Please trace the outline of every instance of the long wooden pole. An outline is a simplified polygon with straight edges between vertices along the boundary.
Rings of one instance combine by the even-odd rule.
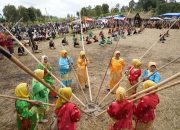
[[[170,27],[169,27],[167,31],[166,30],[160,38],[158,38],[158,40],[153,43],[148,49],[139,59],[142,60],[142,57],[143,59],[145,55],[158,43],[159,39],[161,39],[163,36],[164,38],[164,36],[172,27],[175,23],[179,21],[180,18],[179,18],[175,21],[174,22]]]
[[[150,95],[151,94],[156,93],[165,89],[170,88],[179,84],[180,84],[180,80],[178,81],[173,83],[165,86],[166,87],[161,87],[157,89],[150,91],[150,92],[140,96],[134,99],[132,99],[132,101],[136,101],[144,96]]]
[[[23,17],[11,28],[10,33],[14,27],[15,28],[18,24],[23,18]]]
[[[18,44],[20,44],[23,48],[24,46],[24,48],[37,62],[45,68],[46,68],[33,54],[19,41],[14,35],[1,24],[0,24],[12,37],[16,40]],[[50,75],[54,78],[64,87],[66,87],[59,79],[48,70],[47,70]],[[85,106],[85,105],[74,93],[73,96],[77,101],[81,103],[81,105]]]
[[[126,76],[124,76],[120,79],[122,80],[118,80],[120,81],[112,88],[108,94],[104,96],[104,97],[100,102],[98,105],[101,105],[102,103],[110,94],[112,92],[117,88],[120,83],[124,78]],[[144,54],[142,54],[144,55],[139,58],[141,62],[142,58],[144,58],[144,57],[153,47],[159,40],[159,39],[153,44],[152,45]],[[172,27],[180,18],[178,18],[169,28],[160,38],[161,38],[165,35],[167,31],[169,31]],[[131,67],[130,71],[132,69]]]
[[[163,90],[166,89],[170,88],[176,85],[180,84],[180,80],[178,81],[173,83],[165,86],[166,87],[162,87],[155,90],[150,91],[150,92],[148,91],[150,90],[143,91],[145,92],[149,92],[149,93],[147,93],[134,99],[132,99],[132,101],[136,101],[144,96],[145,96],[158,92]],[[106,109],[104,110],[95,116],[97,117],[105,113],[107,110]]]
[[[75,66],[74,68],[73,63],[72,65],[69,59],[69,58],[67,58],[68,61],[70,66],[72,67],[72,70],[74,74],[79,85],[85,99],[88,104],[88,100],[84,92],[82,85],[80,83],[79,79],[75,70]]]
[[[92,95],[90,83],[90,79],[88,69],[86,65],[86,69],[87,79],[89,89],[90,101],[92,101]],[[81,41],[83,49],[84,53],[85,52],[85,48],[84,44],[83,33],[82,23],[81,14],[81,10],[80,13],[79,12],[80,16],[81,25],[80,23],[81,27],[81,38],[82,36]],[[86,26],[86,25],[85,24],[85,26]]]
[[[180,58],[180,57],[179,57],[175,59],[166,64],[159,68],[153,73],[152,74],[148,76],[148,78],[154,74],[156,72],[161,70],[162,69],[166,67]],[[130,88],[125,91],[127,92],[129,91],[138,85],[144,81],[142,80],[140,81],[134,85]],[[111,103],[108,103],[101,108],[103,108],[110,104]],[[113,101],[115,101],[114,99]]]
[[[163,85],[171,81],[172,80],[176,79],[176,78],[180,77],[180,72],[177,73],[170,77],[166,79],[154,86],[149,88],[136,93],[136,94],[133,95],[127,98],[128,99],[132,99],[138,96],[139,95],[140,95],[144,93],[155,89],[158,88],[158,87]]]
[[[36,100],[33,100],[21,98],[16,97],[7,95],[4,95],[0,94],[0,97],[3,98],[11,99],[18,100],[26,101],[32,103],[36,103]],[[54,107],[56,105],[54,104],[47,103],[39,101],[37,102],[43,105],[46,105]]]
[[[119,38],[116,44],[112,54],[110,58],[109,62],[104,75],[99,88],[98,91],[97,95],[95,99],[95,102],[97,102],[100,92],[101,89],[104,82],[106,76],[109,68],[111,64],[111,63],[114,53],[115,52],[118,45],[119,41],[120,38]]]
[[[33,73],[35,72],[33,72],[21,62],[14,56],[12,55],[8,52],[2,47],[0,45],[0,52],[10,60],[14,63],[20,68],[30,75],[41,83],[46,87],[51,90],[51,91],[55,93],[61,98],[69,102],[69,100],[65,98],[65,97],[61,95],[53,88],[43,80],[38,77]],[[80,101],[80,100],[78,101],[81,102],[81,103],[85,108],[85,104]],[[84,112],[83,109],[82,111]]]

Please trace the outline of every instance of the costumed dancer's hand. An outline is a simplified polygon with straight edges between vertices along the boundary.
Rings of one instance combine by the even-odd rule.
[[[33,106],[30,110],[30,112],[34,113],[32,114],[38,113],[38,110],[36,106]]]
[[[131,73],[127,70],[125,72],[126,77],[127,76]]]
[[[147,78],[143,78],[143,80],[142,78],[143,82],[149,79]]]

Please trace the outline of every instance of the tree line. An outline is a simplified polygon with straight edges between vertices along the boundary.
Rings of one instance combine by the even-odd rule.
[[[4,6],[3,10],[3,14],[5,18],[6,22],[11,22],[13,23],[17,21],[21,18],[23,17],[22,21],[26,23],[28,22],[32,22],[33,23],[37,21],[42,23],[43,22],[50,21],[49,16],[42,15],[41,11],[39,10],[41,9],[37,9],[33,7],[31,7],[27,8],[23,6],[22,5],[17,8],[13,5],[7,5],[5,6]],[[54,21],[58,21],[58,18],[54,16],[50,16],[53,22]]]
[[[133,0],[131,0],[128,6],[123,6],[118,3],[115,4],[111,9],[109,5],[105,3],[101,5],[96,5],[95,7],[91,7],[91,6],[81,8],[81,10],[80,12],[76,12],[76,14],[79,18],[80,14],[81,14],[82,17],[86,16],[89,17],[96,18],[113,15],[118,14],[124,14],[125,12],[129,12],[129,10],[137,12],[141,12],[142,11],[146,12],[150,11],[154,13],[154,15],[159,15],[164,13],[173,12],[180,12],[180,2],[172,3],[167,3],[166,0],[140,0],[137,2],[136,2]],[[3,9],[3,14],[4,15],[0,14],[0,22],[4,21],[5,20],[8,22],[15,22],[19,20],[19,19],[23,17],[23,22],[34,22],[38,21],[39,22],[43,22],[50,21],[49,17],[42,14],[40,10],[33,7],[25,8],[27,7],[22,6],[18,6],[17,8],[13,5],[5,5]],[[52,20],[52,21],[56,22],[57,21],[72,21],[74,18],[72,14],[67,14],[67,16],[66,18],[62,18],[60,19],[54,16],[50,16]],[[4,20],[2,17],[3,15],[5,18]]]
[[[131,0],[128,6],[122,6],[118,3],[112,8],[110,9],[108,4],[96,5],[93,9],[91,6],[85,7],[84,6],[81,10],[81,16],[95,17],[93,18],[107,16],[117,14],[122,14],[126,12],[129,12],[129,10],[137,12],[141,12],[142,11],[146,12],[150,11],[154,13],[154,15],[159,15],[165,13],[167,13],[180,12],[180,4],[179,2],[175,2],[167,3],[167,1],[165,0],[140,0],[137,2],[136,2],[133,0]],[[79,12],[76,12],[77,16],[79,16]]]

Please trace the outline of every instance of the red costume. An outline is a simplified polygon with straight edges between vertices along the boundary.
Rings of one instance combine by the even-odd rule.
[[[6,36],[6,42],[5,40],[6,44],[6,45],[8,49],[11,54],[14,53],[14,50],[12,38],[9,34],[7,35]]]
[[[137,123],[138,122],[146,124],[154,120],[155,118],[155,112],[156,106],[157,106],[159,102],[159,98],[157,94],[150,94],[150,95],[142,97],[139,101],[137,107],[135,111],[135,115],[137,119]]]
[[[128,79],[130,83],[130,85],[135,85],[138,81],[138,79],[141,75],[141,69],[139,68],[134,68],[133,66],[129,66],[131,67],[128,67],[129,75],[128,74]]]
[[[6,46],[5,39],[4,35],[0,32],[0,46],[5,47]]]
[[[80,120],[80,111],[78,109],[73,103],[68,102],[64,104],[59,108],[55,111],[55,113],[57,118],[58,130],[76,130],[76,122]]]
[[[120,130],[124,129],[129,130],[133,130],[132,125],[132,117],[134,109],[134,103],[125,99],[120,102],[117,101],[112,103],[109,107],[107,111],[110,117],[116,120],[116,122],[112,125],[110,126],[110,130]]]

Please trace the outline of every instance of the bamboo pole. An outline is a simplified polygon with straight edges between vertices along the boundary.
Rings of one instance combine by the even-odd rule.
[[[11,28],[10,32],[11,32],[13,28],[17,26],[19,22],[24,18],[22,16],[21,19]]]
[[[124,76],[120,79],[122,80],[118,80],[120,81],[112,88],[108,94],[104,96],[104,97],[100,102],[98,105],[101,105],[102,103],[110,94],[112,92],[117,88],[120,83],[124,78],[126,76]],[[144,57],[153,47],[159,40],[158,38],[158,41],[157,41],[153,44],[152,45],[143,55],[144,56],[142,56],[138,59],[141,61],[143,57],[144,59]],[[169,31],[172,27],[180,18],[178,18],[169,28],[160,38],[161,38],[165,35],[167,31]],[[130,70],[131,72],[132,67]]]
[[[97,96],[96,97],[95,102],[97,102],[98,97],[102,86],[106,76],[107,72],[112,60],[112,58],[116,49],[119,42],[119,38],[114,49],[111,57],[107,68],[103,77],[103,79],[100,85]],[[127,19],[131,11],[131,8],[128,12],[127,17],[126,15]]]
[[[144,93],[155,89],[158,88],[158,87],[163,85],[171,81],[172,80],[176,79],[176,78],[180,77],[180,72],[177,73],[170,77],[166,79],[154,86],[149,88],[136,93],[136,94],[133,95],[127,98],[128,99],[132,99],[138,96],[139,95],[140,95]]]
[[[0,52],[10,60],[14,63],[20,68],[30,75],[41,83],[46,87],[58,95],[60,98],[64,99],[64,100],[69,102],[69,100],[65,98],[65,97],[61,95],[53,88],[43,80],[38,77],[33,73],[35,72],[33,72],[21,62],[14,56],[7,52],[4,48],[0,46]],[[85,107],[85,103],[84,105],[81,100],[78,101],[82,103],[81,104]],[[82,110],[83,109],[79,109],[82,111],[87,114],[87,113]]]
[[[147,89],[143,90],[141,94],[146,93],[147,94],[145,94],[134,99],[131,100],[134,101],[135,101],[143,97],[144,96],[145,96],[158,92],[163,90],[166,89],[170,88],[176,85],[180,84],[180,80],[179,80],[175,82],[174,82],[171,84],[167,85],[164,87],[163,87],[156,89],[158,86],[158,85],[151,87],[150,88],[152,89]],[[106,109],[104,110],[97,115],[95,116],[97,117],[105,113],[107,110]],[[178,75],[174,76],[175,77]],[[150,92],[148,93],[145,92]],[[161,86],[160,84],[159,86]]]
[[[23,47],[24,47],[27,52],[40,64],[45,68],[46,68],[33,54],[19,41],[10,31],[9,33],[9,29],[8,31],[1,23],[0,25],[12,36],[18,43],[19,44]],[[59,79],[48,70],[47,70],[50,75],[54,78],[64,87],[66,87]],[[80,100],[75,94],[72,94],[73,96],[77,101],[81,103],[81,105],[85,106],[85,104],[81,101]]]
[[[136,101],[141,98],[148,95],[155,93],[156,93],[165,89],[167,89],[179,84],[180,84],[180,80],[178,81],[173,83],[165,86],[166,87],[161,87],[157,89],[150,91],[150,92],[140,96],[134,99],[132,99],[132,101]]]
[[[167,31],[166,30],[164,34],[163,32],[163,35],[159,38],[158,39],[158,40],[153,43],[149,48],[139,59],[142,60],[143,57],[144,59],[144,57],[153,47],[154,46],[158,43],[159,39],[161,39],[163,36],[164,38],[164,36],[167,32],[168,31],[170,30],[175,23],[179,21],[180,18],[179,18],[175,21],[174,22],[170,27],[169,27]]]
[[[180,57],[179,57],[175,59],[166,64],[159,68],[157,70],[147,77],[148,78],[158,71],[159,71],[172,63],[179,59]],[[127,90],[125,91],[128,92],[129,91],[144,81],[142,80],[140,81]],[[101,108],[103,108],[110,104],[111,103],[108,103]],[[114,99],[113,101],[115,101]]]
[[[54,107],[55,105],[56,104],[52,104],[39,101],[27,99],[17,97],[6,95],[4,95],[0,94],[0,97],[10,99],[19,100],[26,101],[32,103],[36,103],[37,102],[43,105],[46,105]]]
[[[69,64],[72,68],[74,74],[79,85],[85,99],[88,104],[88,100],[81,85],[79,81],[79,79],[75,70],[75,66],[74,68],[73,64],[71,64],[68,58],[67,59],[69,62]]]
[[[109,63],[107,67],[104,75],[99,88],[98,91],[97,95],[95,99],[95,102],[97,102],[100,92],[101,89],[104,82],[106,76],[109,68],[111,64],[111,63],[114,53],[115,52],[119,42],[119,38],[116,44],[112,54],[110,58]]]
[[[89,89],[90,101],[92,101],[92,95],[90,83],[90,79],[88,69],[86,65],[86,69],[87,79]],[[81,10],[79,14],[80,14],[80,18],[81,24],[80,22],[81,28],[81,38],[82,36],[81,41],[83,49],[84,53],[85,51],[84,41],[82,40],[84,40],[83,37],[82,22],[81,15]],[[86,26],[86,25],[85,24],[85,26]]]

